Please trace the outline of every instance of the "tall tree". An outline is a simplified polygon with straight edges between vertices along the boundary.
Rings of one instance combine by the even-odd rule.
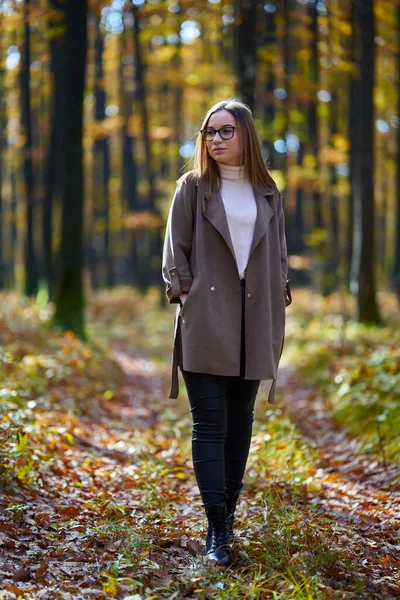
[[[83,146],[82,142],[83,126],[83,101],[87,45],[87,0],[69,0],[65,3],[66,13],[66,58],[65,81],[66,88],[65,113],[58,116],[65,122],[65,147],[63,151],[66,175],[62,191],[62,228],[59,258],[60,279],[55,300],[55,309],[54,324],[64,329],[69,329],[81,336],[85,337],[84,322],[84,307],[85,303],[82,276],[84,255],[83,250]]]
[[[283,127],[282,136],[285,141],[289,132],[289,106],[290,84],[290,42],[291,38],[290,33],[290,25],[289,0],[283,0],[282,4],[284,28],[283,31],[282,47],[283,61],[283,85],[285,92],[285,97],[281,99],[283,103],[282,110],[282,119]],[[288,164],[288,155],[287,150],[281,155],[281,163],[283,171],[287,174]]]
[[[24,24],[24,38],[21,55],[21,123],[24,133],[25,140],[23,150],[24,154],[23,161],[24,182],[26,206],[26,234],[24,252],[25,274],[25,295],[30,296],[35,295],[38,290],[38,280],[37,267],[34,244],[34,188],[32,154],[32,129],[30,75],[31,55],[30,30],[30,0],[24,0],[23,12]]]
[[[303,254],[305,247],[304,234],[306,229],[304,215],[305,193],[301,179],[295,189],[295,205],[293,217],[294,227],[288,233],[290,237],[292,252],[299,255]],[[307,136],[305,123],[301,122],[297,119],[296,128],[295,132],[298,140],[298,148],[296,154],[296,165],[299,171],[302,169],[306,147],[306,142]],[[302,47],[302,40],[298,35],[294,39],[294,48],[295,64],[293,68],[293,72],[302,72],[303,66],[300,58],[300,54]],[[299,106],[293,102],[291,109],[299,113]],[[298,91],[299,83],[295,89],[294,87],[294,92]],[[298,27],[298,21],[293,24]],[[298,95],[294,93],[292,99]]]
[[[398,122],[397,131],[397,148],[396,189],[396,230],[395,253],[393,284],[399,303],[400,301],[400,122]],[[397,7],[397,72],[397,81],[400,82],[400,3]],[[397,90],[397,116],[400,121],[400,90],[398,85]]]
[[[380,323],[381,319],[375,295],[374,256],[375,243],[374,234],[374,117],[373,96],[375,77],[375,28],[373,4],[373,0],[356,0],[354,4],[356,55],[358,66],[358,76],[354,84],[354,99],[358,108],[355,118],[357,122],[355,128],[356,135],[351,178],[354,208],[353,248],[352,265],[352,289],[356,288],[357,300],[357,317],[360,322]]]
[[[4,210],[3,197],[3,156],[6,146],[5,141],[6,119],[6,99],[4,89],[4,79],[5,71],[0,60],[0,224],[4,222],[3,215]],[[5,262],[3,254],[3,229],[0,225],[0,289],[5,288]]]
[[[237,93],[241,100],[250,107],[253,112],[255,105],[256,73],[257,69],[257,41],[256,32],[257,6],[261,3],[257,0],[235,0],[234,55],[234,60],[237,79]]]
[[[320,228],[323,226],[322,217],[322,209],[319,176],[319,148],[320,146],[317,107],[317,87],[319,79],[319,74],[318,35],[318,11],[316,2],[309,2],[308,6],[309,28],[311,39],[311,50],[309,64],[309,76],[312,88],[311,97],[309,102],[307,119],[308,125],[308,145],[310,154],[313,156],[314,162],[315,180],[312,195],[312,203],[314,215],[314,222],[316,226]]]
[[[133,30],[134,40],[135,64],[135,72],[136,94],[141,114],[145,160],[145,167],[148,183],[147,208],[152,209],[155,203],[155,176],[153,168],[153,162],[151,145],[150,140],[150,134],[147,93],[145,78],[145,67],[142,55],[142,50],[140,38],[140,8],[132,3],[132,11],[134,22]]]
[[[67,56],[65,22],[65,3],[61,0],[50,0],[49,27],[48,32],[50,40],[50,69],[52,76],[52,94],[50,102],[50,132],[48,146],[45,159],[45,171],[44,175],[45,189],[43,200],[42,226],[43,230],[44,278],[47,284],[49,300],[53,300],[55,287],[55,275],[53,251],[53,216],[55,206],[61,202],[61,195],[65,185],[65,164],[64,155],[66,124],[60,116],[66,114],[66,96],[67,92],[65,74]]]
[[[136,141],[129,125],[133,115],[133,108],[134,84],[132,71],[133,59],[133,52],[132,48],[133,40],[132,35],[128,35],[133,25],[132,13],[123,11],[123,30],[120,37],[120,56],[121,56],[119,73],[120,81],[120,100],[122,124],[121,130],[122,150],[121,191],[124,211],[131,212],[139,209],[138,188],[138,172],[135,156]],[[129,235],[129,251],[126,263],[126,278],[125,283],[134,285],[136,281],[136,265],[137,259],[136,240],[130,231],[123,230],[123,235]]]
[[[275,168],[275,163],[274,137],[272,134],[272,126],[275,122],[276,110],[276,104],[274,94],[274,90],[276,86],[275,77],[275,60],[270,60],[267,64],[267,68],[263,106],[264,121],[267,125],[267,131],[269,131],[269,136],[262,141],[268,152],[268,163],[271,168]],[[265,11],[265,33],[264,41],[268,54],[272,56],[276,45],[276,23],[275,21],[276,7],[271,4],[271,9]]]
[[[93,198],[92,202],[93,208],[93,217],[96,223],[101,223],[101,227],[95,227],[92,239],[92,251],[98,260],[91,260],[93,287],[97,287],[100,282],[98,270],[105,273],[101,282],[111,288],[114,284],[114,278],[110,248],[109,196],[110,158],[109,137],[102,127],[106,118],[106,91],[105,87],[103,58],[104,50],[104,37],[101,29],[100,18],[96,17],[95,21],[96,35],[94,51],[94,65],[95,71],[94,94],[95,99],[94,110],[94,119],[98,126],[97,128],[100,132],[95,138],[93,146]]]
[[[142,47],[140,37],[140,8],[132,3],[134,49],[135,57],[135,71],[136,97],[140,112],[142,125],[145,165],[145,169],[148,186],[147,187],[147,199],[144,208],[151,213],[158,216],[158,210],[155,203],[156,197],[155,178],[150,133],[150,128],[147,91],[145,77],[145,65],[142,54]],[[141,248],[142,252],[137,254],[142,257],[137,263],[138,286],[143,289],[157,282],[162,290],[163,288],[162,280],[159,274],[159,264],[154,268],[149,269],[149,264],[153,256],[161,257],[162,251],[162,244],[161,231],[159,228],[154,234],[149,226],[142,232],[141,239]]]
[[[124,26],[120,38],[120,51],[121,55],[120,66],[120,97],[122,124],[122,180],[121,185],[124,207],[129,210],[134,210],[138,208],[138,195],[137,191],[138,179],[137,168],[134,156],[135,142],[135,138],[132,134],[129,127],[129,121],[132,117],[133,95],[134,82],[129,80],[128,68],[133,62],[133,55],[131,51],[128,36],[128,28],[131,29],[131,19],[133,25],[133,20],[131,14],[124,14]]]
[[[181,78],[175,77],[175,82],[173,86],[173,100],[175,108],[173,116],[173,126],[174,132],[173,141],[179,149],[182,140],[183,126],[183,117],[184,93]],[[176,72],[181,72],[182,64],[182,43],[180,33],[182,22],[182,10],[180,9],[176,14],[176,30],[177,36],[176,49],[172,59],[172,63]],[[183,158],[178,152],[178,173],[181,174],[181,170],[183,167]]]
[[[353,275],[353,263],[352,259],[354,238],[353,234],[354,228],[354,187],[353,182],[355,178],[358,164],[356,159],[360,146],[360,138],[358,130],[361,122],[357,116],[357,103],[358,99],[356,95],[356,78],[352,74],[349,84],[349,99],[348,122],[349,152],[350,184],[350,190],[348,206],[348,216],[346,226],[346,263],[347,269],[346,278],[348,282],[349,292],[356,287],[356,274]],[[356,39],[354,34],[355,26],[355,8],[352,1],[349,16],[349,25],[353,33],[350,37],[349,46],[349,61],[357,70],[356,55]]]

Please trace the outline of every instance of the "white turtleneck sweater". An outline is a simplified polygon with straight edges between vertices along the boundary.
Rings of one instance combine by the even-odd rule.
[[[218,164],[221,177],[221,187],[220,191],[226,214],[230,233],[235,253],[239,276],[242,280],[244,277],[244,272],[248,263],[250,247],[252,242],[257,212],[257,207],[252,186],[248,179],[245,176],[243,167]]]

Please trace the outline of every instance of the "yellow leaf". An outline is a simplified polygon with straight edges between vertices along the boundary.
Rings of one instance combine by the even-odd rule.
[[[306,154],[303,159],[303,165],[306,167],[312,168],[315,167],[316,163],[316,158],[315,156],[310,154]]]
[[[194,73],[190,73],[186,78],[186,83],[189,85],[197,85],[201,83],[201,78],[200,80],[199,76]]]
[[[107,581],[103,583],[102,584],[102,588],[103,592],[112,595],[110,596],[114,596],[117,594],[118,586],[117,582],[114,577],[109,577]]]
[[[349,148],[349,143],[348,139],[344,136],[339,134],[334,134],[331,139],[333,144],[336,149],[342,152],[347,152]]]
[[[345,20],[341,20],[340,22],[339,20],[339,28],[341,32],[345,35],[349,36],[352,35],[352,27],[350,22]]]
[[[306,61],[311,59],[312,53],[310,49],[308,48],[302,48],[297,54],[298,60],[302,60]]]
[[[63,437],[67,442],[69,444],[72,446],[74,445],[74,439],[73,435],[68,432],[65,432],[63,435]]]
[[[16,448],[18,452],[23,452],[23,451],[26,447],[28,442],[28,438],[26,434],[21,434],[19,431],[18,433],[18,443]]]
[[[15,472],[17,476],[20,481],[24,481],[26,477],[31,471],[34,465],[34,461],[32,460],[24,466],[15,470]]]

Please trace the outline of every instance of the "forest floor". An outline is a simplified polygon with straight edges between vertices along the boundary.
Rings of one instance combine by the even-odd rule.
[[[300,380],[297,369],[282,360],[275,406],[267,404],[267,386],[262,383],[257,401],[252,443],[243,489],[237,511],[233,566],[223,571],[203,561],[206,522],[193,471],[191,455],[191,416],[183,384],[179,400],[167,399],[170,368],[167,357],[171,313],[140,307],[134,333],[130,328],[128,342],[125,330],[132,314],[121,314],[122,301],[116,301],[110,312],[104,296],[91,310],[92,334],[97,343],[84,343],[71,336],[45,331],[40,321],[49,316],[31,306],[1,305],[0,326],[2,360],[1,465],[2,494],[0,500],[0,599],[90,599],[113,598],[134,600],[164,598],[272,598],[276,600],[342,598],[391,600],[400,596],[400,462],[376,459],[355,436],[333,422],[329,401],[315,387]],[[116,330],[115,314],[120,316]]]

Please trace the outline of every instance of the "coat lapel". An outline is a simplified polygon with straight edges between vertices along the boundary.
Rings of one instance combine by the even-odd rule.
[[[249,254],[249,260],[254,250],[261,241],[267,230],[269,222],[275,212],[269,200],[274,194],[273,190],[264,187],[260,187],[255,190],[255,197],[257,208],[257,213],[252,242]],[[205,208],[203,212],[204,216],[208,219],[221,235],[230,249],[233,256],[236,261],[234,249],[230,234],[225,210],[220,192],[215,190],[211,194],[210,198],[207,199]]]
[[[273,191],[267,188],[261,188],[261,187],[255,190],[255,198],[257,206],[257,215],[252,242],[249,253],[249,261],[253,252],[266,233],[270,220],[275,213],[274,209],[273,209],[269,200],[273,195]],[[268,200],[265,196],[269,196]]]
[[[219,191],[213,191],[207,200],[205,209],[203,213],[206,218],[208,219],[221,235],[229,247],[234,258],[236,260],[234,249],[229,230],[226,214],[221,195]]]

